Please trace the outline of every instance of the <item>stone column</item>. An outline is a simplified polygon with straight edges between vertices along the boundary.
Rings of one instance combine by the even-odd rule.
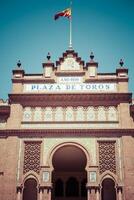
[[[95,186],[90,186],[88,187],[87,188],[88,198],[86,199],[91,200],[99,200],[99,196],[100,196],[99,192],[99,190],[100,192],[99,187]]]
[[[89,170],[87,174],[87,188],[88,200],[99,200],[99,196],[100,188],[98,181],[97,182],[98,178],[97,179],[98,175],[98,166],[90,166]]]
[[[40,186],[39,189],[39,200],[51,200],[51,188],[52,190],[51,186]]]
[[[17,196],[16,200],[22,200],[22,187],[23,189],[22,185],[20,186],[18,186],[17,189]]]
[[[91,187],[89,188],[88,189],[88,200],[96,200],[95,191],[95,189]]]
[[[117,186],[116,190],[117,188],[117,200],[123,200],[122,191],[122,187],[121,186]]]
[[[47,167],[43,166],[42,165],[41,177],[42,175],[41,179],[41,183],[39,188],[40,192],[40,197],[41,199],[39,200],[51,200],[52,182],[51,184],[52,174],[52,169],[51,171],[50,167],[46,166]]]
[[[39,200],[43,200],[43,190],[45,190],[41,187],[39,187]]]
[[[100,189],[99,186],[96,190],[96,200],[100,200]]]
[[[100,187],[98,186],[88,186],[87,189],[88,198],[86,199],[91,200],[100,200]]]
[[[49,187],[50,188],[46,187],[45,186],[44,191],[43,200],[51,200],[51,188]]]

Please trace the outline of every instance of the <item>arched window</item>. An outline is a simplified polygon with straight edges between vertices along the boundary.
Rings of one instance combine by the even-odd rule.
[[[31,178],[30,178],[26,180],[24,184],[23,196],[23,200],[37,200],[37,181],[35,179]]]
[[[82,197],[86,197],[87,195],[86,183],[87,183],[86,179],[83,179],[81,183],[81,195]]]
[[[64,189],[63,182],[61,179],[57,179],[59,180],[56,180],[55,185],[55,197],[63,197],[64,193]]]
[[[107,178],[103,180],[102,185],[102,190],[101,197],[102,195],[102,200],[116,200],[116,195],[115,184],[113,180],[109,178]]]
[[[75,179],[77,178],[71,177],[70,177],[67,182],[66,185],[66,196],[69,197],[75,197],[79,196],[79,184],[77,180]]]

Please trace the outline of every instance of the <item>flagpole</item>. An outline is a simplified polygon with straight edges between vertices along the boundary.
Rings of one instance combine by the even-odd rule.
[[[69,21],[70,25],[70,28],[69,35],[70,33],[69,38],[70,38],[69,45],[69,49],[72,50],[73,49],[72,46],[72,0],[70,2],[71,16],[69,20],[70,22]]]

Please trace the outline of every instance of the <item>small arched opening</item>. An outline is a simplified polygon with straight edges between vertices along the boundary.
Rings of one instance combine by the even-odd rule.
[[[75,177],[70,177],[66,183],[66,197],[78,197],[79,195],[79,183]]]
[[[116,200],[116,195],[115,182],[110,178],[105,178],[102,183],[102,189],[101,194],[102,200]]]
[[[37,182],[34,178],[30,178],[26,180],[24,184],[23,196],[23,200],[37,200]]]

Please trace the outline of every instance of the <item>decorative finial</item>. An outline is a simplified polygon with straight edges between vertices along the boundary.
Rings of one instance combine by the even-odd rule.
[[[121,58],[119,63],[122,68],[124,64],[123,59],[122,60]]]
[[[47,57],[48,61],[51,59],[51,56],[49,52],[48,51]]]
[[[92,60],[94,59],[94,55],[93,52],[91,52],[90,57],[91,61]]]
[[[17,63],[18,68],[22,67],[21,66],[21,64],[20,59]]]

